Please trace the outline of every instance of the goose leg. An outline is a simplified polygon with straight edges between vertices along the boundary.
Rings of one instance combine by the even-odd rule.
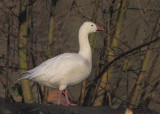
[[[78,104],[72,104],[69,99],[68,96],[68,90],[64,90],[66,91],[64,93],[66,98],[67,104],[67,105],[71,105],[74,106]]]
[[[62,93],[63,92],[59,90],[58,98],[57,103],[57,105],[60,105],[61,97]]]

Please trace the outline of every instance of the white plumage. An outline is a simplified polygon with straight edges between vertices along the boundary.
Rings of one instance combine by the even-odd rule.
[[[78,53],[65,53],[49,59],[33,69],[32,69],[21,74],[21,75],[26,74],[28,74],[26,76],[19,79],[20,80],[25,79],[32,80],[41,84],[48,87],[53,88],[59,88],[60,92],[59,91],[59,96],[61,96],[62,91],[66,89],[67,86],[77,84],[79,83],[88,77],[91,71],[92,65],[92,54],[91,49],[88,38],[88,34],[95,32],[98,30],[103,30],[95,25],[94,23],[90,22],[86,22],[80,27],[79,34],[79,42],[80,48]],[[65,91],[66,98],[68,106],[69,105],[71,105],[67,95],[67,91]],[[57,104],[60,104],[60,100],[59,98]]]

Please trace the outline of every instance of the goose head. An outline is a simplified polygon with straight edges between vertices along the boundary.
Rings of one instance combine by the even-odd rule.
[[[85,22],[81,25],[80,30],[84,30],[82,31],[85,32],[89,34],[95,32],[99,31],[103,31],[105,30],[101,28],[97,26],[96,25],[96,24],[92,22]]]

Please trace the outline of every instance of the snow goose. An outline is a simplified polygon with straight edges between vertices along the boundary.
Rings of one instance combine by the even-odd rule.
[[[91,48],[89,42],[88,35],[91,33],[98,31],[105,31],[99,27],[98,27],[92,22],[84,22],[81,26],[79,30],[79,47],[80,45],[79,52],[77,53],[67,53],[61,54],[53,58],[51,58],[45,61],[38,66],[32,69],[21,74],[22,75],[26,74],[27,75],[17,80],[19,80],[26,79],[34,81],[39,83],[45,86],[52,88],[57,88],[59,89],[59,93],[57,103],[58,106],[60,104],[60,100],[61,98],[62,92],[64,92],[66,99],[67,105],[73,105],[68,98],[68,93],[67,86],[74,85],[79,83],[86,79],[89,75],[91,71],[92,67],[92,55]]]

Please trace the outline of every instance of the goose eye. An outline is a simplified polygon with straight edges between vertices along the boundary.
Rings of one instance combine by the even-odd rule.
[[[92,24],[91,26],[93,26]]]

